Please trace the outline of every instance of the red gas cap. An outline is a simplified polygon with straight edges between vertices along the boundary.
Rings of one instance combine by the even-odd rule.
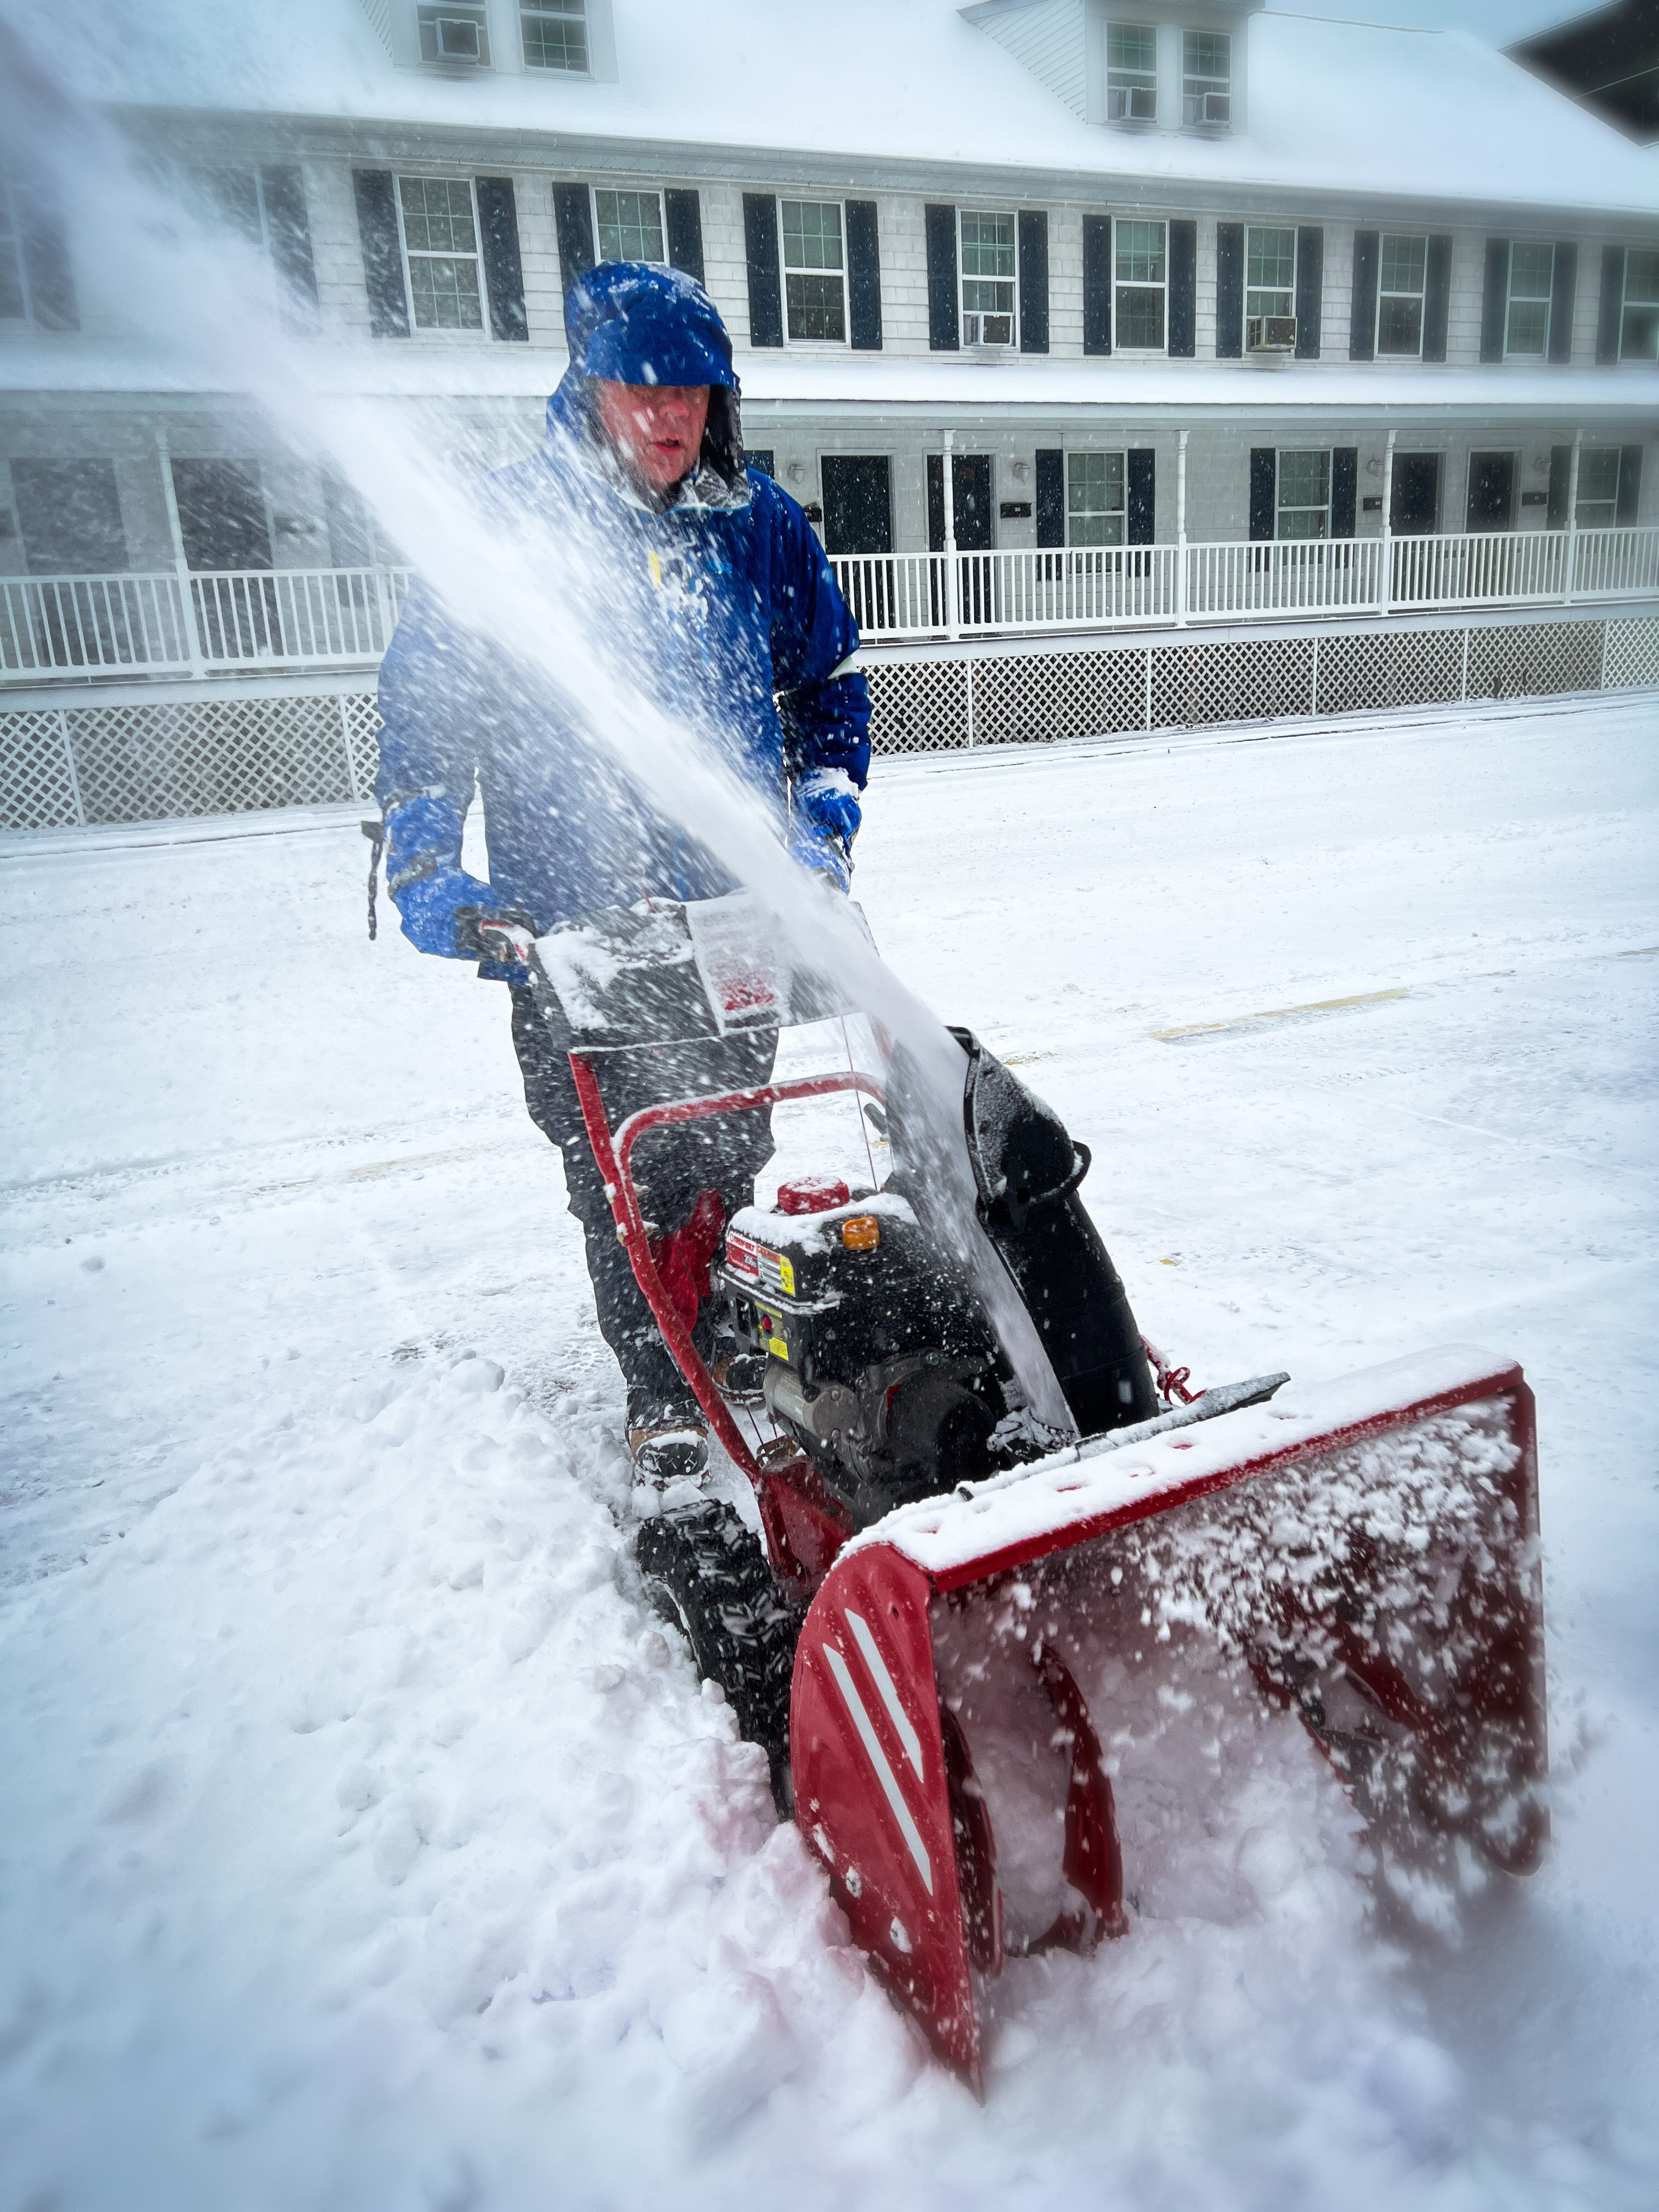
[[[822,1177],[804,1177],[780,1185],[775,1200],[776,1210],[787,1215],[812,1214],[845,1206],[850,1202],[849,1187],[842,1180]]]

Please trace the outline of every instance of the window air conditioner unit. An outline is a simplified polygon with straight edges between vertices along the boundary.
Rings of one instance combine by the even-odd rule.
[[[445,61],[478,63],[482,58],[482,23],[477,16],[439,15],[434,21],[438,58]]]
[[[1293,316],[1257,316],[1248,319],[1246,327],[1246,349],[1250,353],[1289,353],[1294,350],[1297,335],[1297,319]]]
[[[964,313],[963,319],[963,342],[968,347],[1011,347],[1014,341],[1013,316],[1006,313]]]
[[[1231,94],[1211,92],[1202,95],[1198,119],[1205,125],[1226,126],[1231,123]]]
[[[1109,87],[1108,100],[1109,120],[1116,121],[1123,120],[1155,122],[1157,118],[1157,94],[1152,87]]]

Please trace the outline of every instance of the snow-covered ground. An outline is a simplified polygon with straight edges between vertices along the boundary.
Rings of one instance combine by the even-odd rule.
[[[1021,1061],[1096,1154],[1087,1192],[1147,1331],[1214,1380],[1284,1364],[1310,1378],[1453,1339],[1519,1354],[1540,1395],[1555,1777],[1552,1853],[1532,1882],[1483,1902],[1450,1950],[1379,1935],[1343,1800],[1293,1734],[1235,1736],[1214,1787],[1143,1826],[1171,1857],[1139,1871],[1142,1917],[1097,1958],[1024,1963],[1003,1984],[987,2106],[942,2075],[866,1975],[793,1830],[775,1827],[761,1765],[643,1607],[629,1563],[618,1384],[597,1334],[555,1158],[522,1116],[500,994],[361,927],[366,847],[343,811],[6,842],[0,872],[4,943],[6,1491],[0,1503],[0,2201],[36,2212],[582,2206],[1631,2207],[1659,2196],[1654,1835],[1659,1832],[1659,1487],[1655,1481],[1654,1017],[1659,969],[1656,713],[1650,699],[1285,733],[1117,743],[878,766],[857,884],[887,958],[937,1009]]]

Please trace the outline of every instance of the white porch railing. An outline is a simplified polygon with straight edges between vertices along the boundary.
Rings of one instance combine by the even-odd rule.
[[[383,568],[135,574],[94,577],[0,577],[0,681],[28,681],[46,675],[132,672],[197,675],[270,665],[318,668],[374,665],[386,651],[407,589],[410,571]]]
[[[1194,625],[1303,617],[1605,603],[1659,595],[1659,526],[1556,531],[1360,539],[1252,542],[832,556],[831,564],[864,636],[872,642]],[[408,569],[368,568],[0,578],[0,685],[99,673],[204,676],[238,669],[374,667],[386,648],[410,580]]]

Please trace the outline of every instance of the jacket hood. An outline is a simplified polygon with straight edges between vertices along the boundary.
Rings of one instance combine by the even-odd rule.
[[[731,340],[718,311],[700,283],[684,272],[655,264],[613,261],[590,270],[570,289],[564,307],[569,365],[547,406],[549,434],[587,443],[596,435],[591,387],[597,380],[641,385],[711,387],[708,420],[700,458],[731,485],[742,482],[744,465],[738,407],[740,386],[733,367]]]

